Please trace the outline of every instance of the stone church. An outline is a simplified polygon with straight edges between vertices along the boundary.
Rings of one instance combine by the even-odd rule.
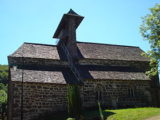
[[[146,76],[145,73],[149,68],[149,59],[141,56],[142,51],[139,47],[107,44],[80,42],[76,41],[76,30],[82,21],[84,17],[79,15],[72,10],[71,10],[66,14],[64,14],[53,36],[53,38],[59,39],[57,45],[53,45],[33,43],[25,43],[21,46],[12,54],[8,56],[10,78],[9,85],[8,119],[9,120],[31,120],[46,112],[54,112],[67,110],[67,84],[79,84],[82,106],[84,108],[93,108],[97,106],[97,99],[101,102],[102,106],[113,108],[138,107],[147,106],[156,106],[159,102],[159,86],[158,79],[151,79]]]

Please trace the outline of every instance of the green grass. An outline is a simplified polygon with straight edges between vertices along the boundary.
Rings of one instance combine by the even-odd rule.
[[[144,119],[149,118],[153,116],[160,115],[160,108],[146,107],[142,108],[131,108],[125,109],[109,110],[104,110],[103,112],[105,119],[106,120],[146,120]],[[81,120],[100,120],[100,118],[99,111],[97,110],[92,111],[86,110],[88,111],[83,111],[82,116],[83,119]],[[67,113],[60,113],[58,114],[49,116],[51,115],[47,114],[49,115],[46,115],[45,119],[42,117],[40,117],[42,118],[37,120],[67,120],[68,116],[67,117]],[[70,120],[69,118],[68,120]],[[73,120],[72,118],[71,120]]]
[[[153,116],[160,115],[160,108],[146,107],[142,108],[131,108],[125,109],[109,110],[104,110],[103,113],[105,117],[105,120],[146,120],[144,119],[149,118]],[[86,120],[91,120],[95,118],[99,117],[99,115],[98,111],[86,111],[88,112],[84,112],[84,117],[85,115]]]
[[[160,108],[157,108],[148,107],[144,108],[133,108],[127,109],[111,110],[105,110],[106,114],[108,112],[114,113],[112,115],[108,116],[108,119],[106,120],[143,120],[150,117],[158,115],[160,115]]]

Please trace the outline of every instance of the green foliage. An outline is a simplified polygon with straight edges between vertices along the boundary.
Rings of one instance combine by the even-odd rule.
[[[143,22],[141,26],[140,27],[140,31],[142,35],[145,40],[148,40],[151,45],[151,50],[146,53],[145,56],[149,57],[150,58],[150,62],[151,70],[147,72],[147,75],[151,76],[150,77],[154,76],[158,74],[158,65],[160,61],[160,4],[156,4],[153,8],[150,8],[150,14],[148,14],[144,17],[142,18],[143,20]]]
[[[7,102],[7,94],[4,90],[0,90],[0,104],[8,103]]]
[[[77,85],[68,85],[68,92],[67,90],[68,94],[68,98],[67,96],[68,100],[68,111],[69,117],[78,118],[80,117],[81,111],[81,102],[79,90],[79,86]]]
[[[0,90],[4,90],[7,94],[7,89],[8,91],[7,87],[9,86],[2,83],[0,83]]]
[[[2,83],[0,83],[0,106],[2,106],[2,104],[5,105],[7,104],[7,85],[6,85]]]
[[[7,73],[8,69],[8,65],[0,65],[0,71],[6,71]]]
[[[2,83],[7,84],[8,82],[8,66],[6,65],[0,65],[0,83]]]
[[[8,66],[6,65],[0,65],[0,109],[2,120],[5,120],[3,119],[7,116],[5,116],[7,112],[7,88],[8,84],[7,86],[8,80]]]
[[[146,53],[142,53],[142,57],[143,56],[150,58],[150,64],[149,62],[150,68],[150,70],[146,72],[146,75],[150,77],[151,78],[156,77],[158,74],[159,61],[158,63],[159,59],[154,58],[154,52],[153,51],[149,51]]]
[[[7,102],[7,84],[6,84],[8,80],[8,66],[6,65],[0,65],[0,105],[8,103]]]

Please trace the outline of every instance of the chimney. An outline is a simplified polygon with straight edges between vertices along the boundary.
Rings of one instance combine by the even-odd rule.
[[[76,39],[76,30],[83,19],[84,17],[79,15],[71,9],[70,10],[67,14],[64,14],[54,34],[53,38],[55,38],[59,39],[58,45],[59,47],[62,43],[65,44],[65,45],[70,53],[71,56],[76,59],[78,56],[77,50]]]

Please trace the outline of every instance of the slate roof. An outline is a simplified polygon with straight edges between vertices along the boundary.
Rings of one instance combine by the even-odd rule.
[[[141,61],[148,61],[150,60],[144,57],[140,55],[143,51],[138,47],[126,46],[115,45],[103,44],[87,43],[77,42],[77,45],[80,59],[89,59],[110,60],[114,60]],[[130,68],[124,67],[126,68],[118,68],[114,67],[110,68],[109,66],[101,67],[91,65],[89,67],[78,65],[78,69],[83,79],[94,79],[115,80],[151,80],[141,71],[137,71]],[[79,83],[73,74],[70,69],[65,67],[57,68],[53,65],[53,69],[49,67],[50,68],[42,68],[38,69],[38,67],[27,68],[23,68],[24,78],[24,82],[34,82],[45,83],[66,84],[75,84]],[[44,59],[57,60],[62,61],[62,60],[64,53],[54,45],[39,44],[31,43],[24,43],[20,48],[11,55],[9,56],[15,58],[19,57],[34,58],[40,58],[40,60]],[[22,81],[22,69],[18,68],[15,72],[11,67],[11,80],[14,81]]]
[[[41,44],[31,43],[24,43],[21,47],[17,49],[14,53],[9,56],[12,57],[22,57],[23,54],[23,57],[35,58],[50,59],[56,60],[60,60],[60,57],[56,46],[52,45]]]
[[[77,84],[79,83],[74,76],[71,71],[67,68],[60,69],[49,71],[51,70],[39,70],[23,69],[23,72],[22,69],[13,70],[15,69],[11,68],[10,70],[11,74],[12,78],[11,76],[11,81],[15,81],[22,82],[22,71],[23,73],[23,82],[27,82],[42,83],[47,83],[64,84]]]
[[[79,71],[83,79],[94,79],[103,80],[101,79],[106,80],[150,80],[145,74],[144,72],[137,70],[139,69],[134,69],[131,67],[126,67],[110,66],[105,66],[91,65],[87,66],[89,65],[82,65],[78,67],[79,69]]]
[[[149,59],[140,55],[143,51],[139,47],[129,46],[114,45],[106,44],[89,43],[83,42],[77,42],[78,52],[79,50],[79,55],[80,59],[91,59],[110,60],[118,60],[137,61],[149,61]],[[58,60],[62,60],[64,52],[58,51],[58,50],[57,46],[53,45],[42,44],[30,43],[24,43],[19,49],[9,56],[12,57],[22,57],[23,54],[23,57],[37,58],[48,59]]]
[[[129,46],[115,45],[105,44],[89,43],[81,42],[77,42],[77,44],[81,58],[84,59],[82,58],[89,59],[101,59],[106,60],[104,59],[111,60],[119,60],[136,61],[149,61],[149,59],[142,56],[141,55],[142,51],[143,52],[139,47]]]
[[[106,79],[113,80],[151,80],[144,74],[146,73],[138,72],[125,72],[111,71],[89,71],[89,72],[92,77],[92,79],[103,79],[108,80]]]
[[[23,69],[23,82],[27,82],[42,83],[46,83],[63,84],[79,84],[80,82],[76,80],[76,79],[72,73],[68,68],[64,68],[60,70],[51,71],[45,70],[37,70]],[[85,76],[84,80],[87,79],[105,80],[150,80],[144,73],[140,72],[127,72],[109,71],[89,71],[87,72],[91,75]],[[12,67],[10,70],[12,78],[11,77],[11,81],[15,81],[22,82],[22,69],[20,69],[14,70]]]

